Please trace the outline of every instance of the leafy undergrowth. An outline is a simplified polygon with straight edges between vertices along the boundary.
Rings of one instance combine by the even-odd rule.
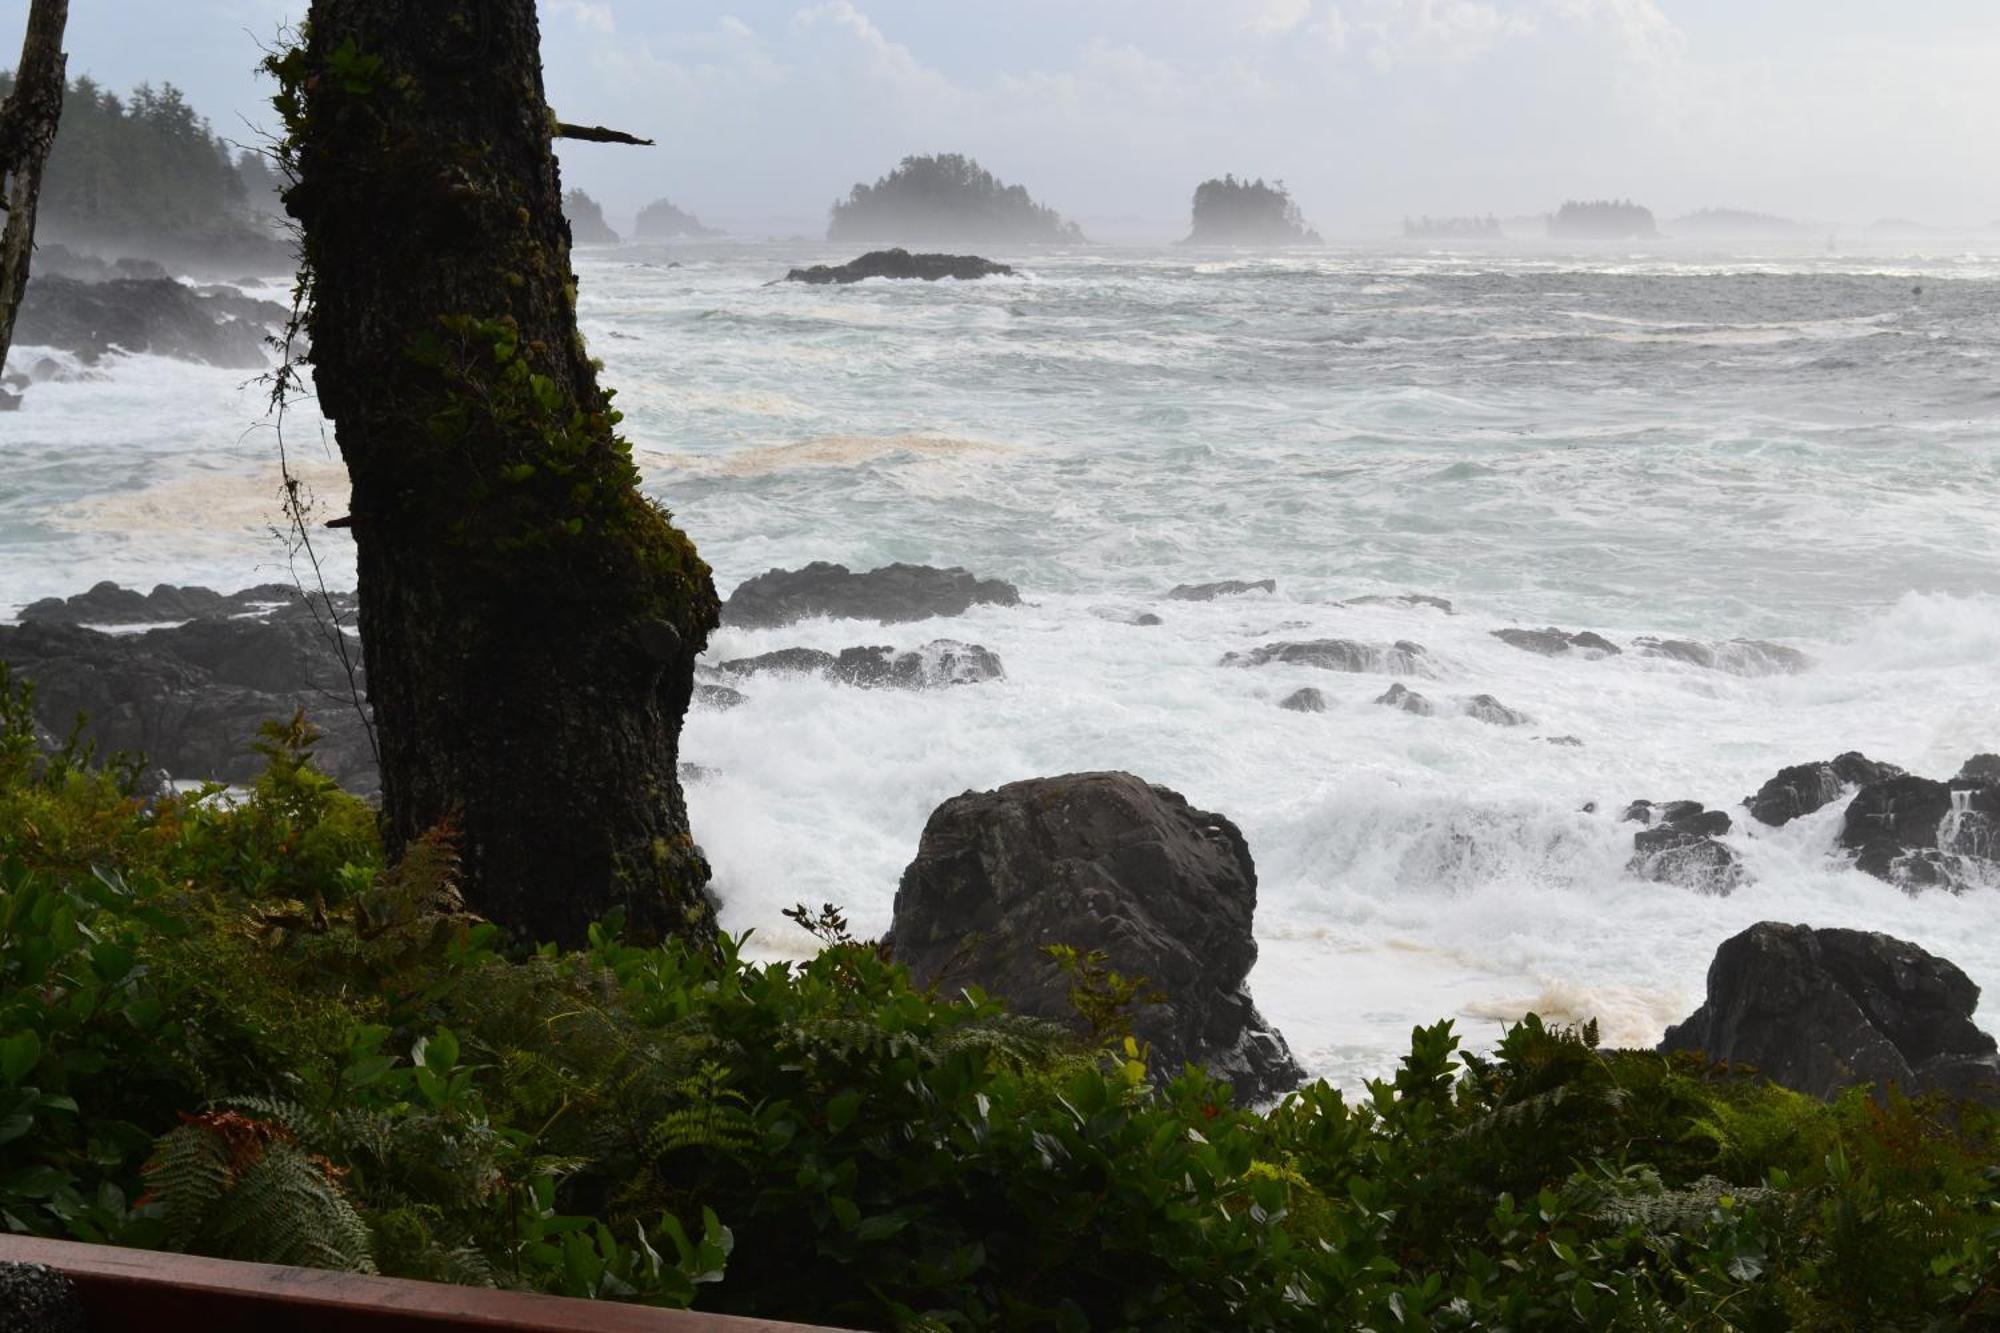
[[[583,952],[515,947],[458,900],[448,828],[385,874],[367,810],[311,769],[309,730],[271,728],[268,772],[249,795],[133,799],[116,768],[34,745],[22,690],[0,672],[0,1226],[45,1235],[859,1326],[899,1328],[1934,1329],[2000,1326],[2000,1125],[1985,1111],[1854,1093],[1829,1106],[1691,1058],[1596,1049],[1595,1033],[1523,1021],[1488,1058],[1460,1051],[1448,1023],[1417,1030],[1399,1072],[1354,1101],[1316,1084],[1264,1114],[1233,1106],[1227,1088],[1191,1071],[1155,1092],[1138,1051],[1099,1013],[1092,1040],[1013,1015],[979,993],[934,995],[827,914],[828,946],[809,962],[765,965],[626,944],[608,922]]]

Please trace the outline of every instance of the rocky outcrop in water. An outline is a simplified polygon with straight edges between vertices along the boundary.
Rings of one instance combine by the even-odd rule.
[[[1463,715],[1492,725],[1511,726],[1524,725],[1532,720],[1526,715],[1507,707],[1488,693],[1457,699],[1444,706],[1398,683],[1393,685],[1373,702],[1420,716]]]
[[[91,364],[114,352],[146,353],[233,369],[262,369],[270,362],[266,340],[286,323],[287,311],[277,304],[248,297],[230,287],[191,287],[166,278],[118,278],[97,282],[37,273],[30,282],[13,336],[16,346],[49,346],[74,354]]]
[[[1240,831],[1228,818],[1192,808],[1182,796],[1125,773],[1100,772],[1036,779],[952,798],[933,812],[896,895],[890,944],[918,982],[955,989],[971,982],[1006,1000],[1015,1011],[1076,1025],[1067,978],[1043,950],[1052,944],[1105,953],[1110,968],[1145,979],[1165,997],[1162,1003],[1137,1006],[1131,1015],[1134,1035],[1150,1046],[1154,1077],[1169,1078],[1192,1062],[1232,1082],[1241,1101],[1268,1101],[1305,1079],[1283,1038],[1258,1014],[1245,985],[1258,951],[1252,928],[1257,882],[1254,864]]]
[[[1423,646],[1409,641],[1398,641],[1390,646],[1337,639],[1275,642],[1243,652],[1228,652],[1219,662],[1220,666],[1249,668],[1279,663],[1309,666],[1332,671],[1357,673],[1366,672],[1402,675],[1429,676],[1432,672],[1428,652]]]
[[[1716,643],[1642,637],[1634,641],[1633,647],[1644,656],[1661,657],[1736,675],[1755,676],[1798,673],[1810,668],[1811,659],[1799,650],[1769,641],[1742,638]]]
[[[1551,627],[1543,629],[1508,628],[1492,631],[1493,636],[1517,648],[1546,656],[1559,656],[1574,652],[1586,657],[1595,658],[1617,655],[1622,651],[1619,647],[1596,633],[1588,631],[1572,633]]]
[[[1829,761],[1791,766],[1783,769],[1742,802],[1754,819],[1775,828],[1818,810],[1838,799],[1848,789],[1903,775],[1903,770],[1891,764],[1875,762],[1856,752],[1847,752]]]
[[[722,624],[750,628],[780,627],[813,617],[868,620],[884,624],[911,622],[934,617],[960,615],[975,605],[1018,606],[1020,599],[1016,586],[999,579],[980,579],[959,567],[946,569],[899,563],[858,574],[837,563],[814,562],[798,570],[774,569],[741,583],[722,606]]]
[[[928,689],[1002,679],[1005,674],[999,657],[984,646],[938,639],[915,650],[900,651],[886,646],[849,647],[836,654],[810,648],[789,648],[720,663],[720,671],[731,676],[753,676],[764,672],[816,676],[841,684],[865,688]]]
[[[1252,581],[1227,580],[1200,584],[1180,584],[1166,593],[1169,600],[1190,601],[1211,601],[1219,597],[1240,595],[1255,592],[1274,594],[1277,586],[1275,579],[1267,579]]]
[[[1718,839],[1732,829],[1731,817],[1723,811],[1706,809],[1699,801],[1683,800],[1657,803],[1643,800],[1630,803],[1622,819],[1646,825],[1633,836],[1633,855],[1627,865],[1628,873],[1654,882],[1672,884],[1714,894],[1728,894],[1744,881],[1744,872],[1736,852]]]
[[[0,658],[34,683],[37,718],[50,733],[65,735],[79,712],[88,716],[84,734],[104,756],[120,751],[142,756],[178,779],[248,782],[265,764],[252,748],[263,722],[287,720],[301,707],[324,734],[315,754],[319,767],[351,791],[368,796],[380,787],[367,731],[353,707],[348,674],[333,643],[305,612],[262,619],[210,617],[136,634],[110,634],[70,624],[40,622],[0,628]],[[361,686],[359,644],[349,640],[357,689]]]
[[[849,263],[837,266],[819,265],[789,270],[784,281],[817,285],[850,284],[873,278],[935,282],[946,278],[968,281],[994,276],[1014,276],[1014,268],[975,256],[932,253],[914,254],[900,248],[868,252]]]
[[[1883,934],[1762,922],[1722,943],[1708,971],[1706,1000],[1686,1021],[1667,1030],[1661,1050],[1702,1052],[1719,1061],[1754,1066],[1769,1079],[1800,1092],[1824,1098],[1857,1084],[1896,1085],[1909,1094],[1938,1091],[2000,1105],[2000,1066],[1994,1039],[1971,1022],[1980,990],[1957,966],[1916,946]]]
[[[1322,713],[1327,711],[1327,702],[1324,695],[1319,689],[1312,687],[1302,687],[1283,698],[1278,705],[1283,710],[1305,713]]]
[[[1411,593],[1393,595],[1373,594],[1359,596],[1336,603],[1341,606],[1353,607],[1362,606],[1398,606],[1412,608],[1427,608],[1437,610],[1447,615],[1454,614],[1453,604],[1449,600],[1435,596]]]
[[[1839,844],[1854,854],[1857,869],[1912,891],[1935,887],[1957,892],[2000,879],[2000,785],[1952,782],[1947,783],[1905,774],[1869,783],[1856,793],[1845,813]]]

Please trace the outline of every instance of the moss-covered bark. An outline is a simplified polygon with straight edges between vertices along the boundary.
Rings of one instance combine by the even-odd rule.
[[[458,828],[470,902],[494,919],[538,938],[578,942],[591,920],[618,906],[636,926],[658,933],[713,938],[706,865],[690,836],[675,761],[694,666],[719,610],[708,569],[665,512],[640,495],[630,451],[580,338],[533,0],[315,0],[301,47],[273,58],[294,183],[285,201],[304,232],[305,323],[315,384],[352,478],[362,640],[383,758],[385,840],[392,856],[441,822]]]

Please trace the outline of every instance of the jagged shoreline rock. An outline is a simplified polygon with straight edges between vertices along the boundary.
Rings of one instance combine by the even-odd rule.
[[[883,624],[906,623],[934,617],[961,615],[975,605],[1016,606],[1021,601],[1017,587],[1001,579],[980,579],[959,567],[945,568],[897,563],[858,574],[841,565],[817,560],[798,570],[773,569],[739,584],[722,606],[722,624],[746,628],[780,627],[815,617],[868,620]]]
[[[1856,1084],[1895,1085],[1911,1096],[1934,1090],[2000,1107],[2000,1064],[1994,1039],[1971,1022],[1980,990],[1955,964],[1885,934],[1766,922],[1751,927],[1721,944],[1709,969],[1705,1002],[1686,1020],[1666,1031],[1660,1050],[1702,1052],[1714,1060],[1750,1065],[1781,1086],[1824,1099]]]
[[[1253,581],[1225,580],[1200,584],[1181,584],[1170,590],[1166,595],[1169,600],[1204,602],[1227,596],[1235,596],[1260,591],[1267,594],[1275,594],[1277,587],[1276,580],[1267,578]]]
[[[837,654],[810,648],[789,648],[720,663],[719,670],[729,676],[750,676],[766,673],[809,675],[860,688],[930,689],[1003,679],[1006,674],[998,655],[983,646],[952,640],[935,640],[916,649],[899,651],[887,646],[848,647]]]
[[[1492,636],[1514,647],[1545,656],[1560,656],[1574,652],[1585,657],[1595,658],[1619,655],[1623,651],[1606,638],[1591,631],[1568,632],[1552,627],[1541,629],[1510,628],[1491,631]]]
[[[1745,874],[1738,853],[1718,839],[1732,829],[1732,820],[1726,812],[1707,809],[1697,800],[1658,802],[1639,800],[1628,804],[1622,820],[1644,825],[1633,838],[1633,855],[1627,865],[1628,873],[1658,883],[1668,883],[1716,895],[1727,895],[1744,882]]]
[[[817,285],[850,284],[873,278],[935,282],[946,278],[968,281],[995,276],[1016,276],[1013,268],[978,256],[935,253],[911,253],[901,247],[869,252],[843,265],[818,265],[790,270],[782,281]]]
[[[1309,666],[1338,672],[1425,676],[1433,675],[1427,650],[1421,645],[1405,640],[1386,645],[1336,639],[1273,642],[1242,652],[1228,652],[1219,661],[1219,666],[1245,668],[1261,667],[1274,662]]]
[[[1231,1081],[1241,1102],[1267,1102],[1305,1080],[1284,1039],[1258,1014],[1245,983],[1258,951],[1252,928],[1257,884],[1254,862],[1238,827],[1223,816],[1195,809],[1181,795],[1126,773],[1095,772],[1034,779],[952,798],[935,809],[897,890],[888,943],[920,985],[979,985],[1021,1013],[1076,1025],[1068,980],[1044,950],[1050,944],[1106,953],[1111,969],[1144,978],[1164,996],[1163,1003],[1139,1005],[1130,1015],[1135,1035],[1151,1047],[1154,1077],[1171,1078],[1190,1062]]]
[[[1903,774],[1903,770],[1891,764],[1879,763],[1851,750],[1825,762],[1789,766],[1783,769],[1742,802],[1753,818],[1768,826],[1781,827],[1792,820],[1817,811],[1840,797],[1846,790]]]
[[[38,272],[30,283],[20,309],[13,340],[18,347],[48,346],[72,353],[90,365],[115,352],[147,353],[231,369],[261,369],[270,363],[267,339],[286,323],[285,307],[247,296],[227,286],[191,287],[165,277],[116,277],[96,282]]]

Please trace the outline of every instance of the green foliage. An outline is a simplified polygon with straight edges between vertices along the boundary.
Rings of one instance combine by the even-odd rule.
[[[123,99],[84,75],[66,88],[59,132],[40,188],[39,215],[47,235],[56,240],[74,236],[96,244],[138,243],[149,246],[163,241],[248,242],[273,248],[274,237],[259,216],[277,211],[268,166],[258,154],[245,152],[240,161],[173,84],[139,86]],[[0,99],[12,89],[12,75],[0,70]]]
[[[1191,244],[1317,244],[1321,238],[1305,222],[1283,181],[1239,180],[1232,175],[1202,181],[1193,195]]]
[[[0,691],[0,1224],[17,1231],[876,1328],[1874,1329],[1991,1327],[2000,1314],[2000,1125],[1976,1108],[1853,1093],[1828,1106],[1691,1058],[1598,1049],[1595,1032],[1524,1020],[1486,1056],[1462,1052],[1448,1023],[1417,1029],[1399,1070],[1352,1098],[1318,1083],[1259,1113],[1198,1072],[1156,1089],[1116,1021],[1140,990],[1086,955],[1066,954],[1093,1038],[1011,1014],[975,989],[948,998],[916,988],[879,946],[855,941],[837,909],[795,910],[826,947],[804,963],[750,963],[733,940],[716,952],[630,945],[606,922],[580,951],[512,947],[458,902],[452,832],[442,828],[385,874],[351,809],[309,766],[310,734],[296,724],[268,734],[266,777],[234,804],[198,795],[141,805],[90,764],[51,764],[26,728],[15,692]]]

